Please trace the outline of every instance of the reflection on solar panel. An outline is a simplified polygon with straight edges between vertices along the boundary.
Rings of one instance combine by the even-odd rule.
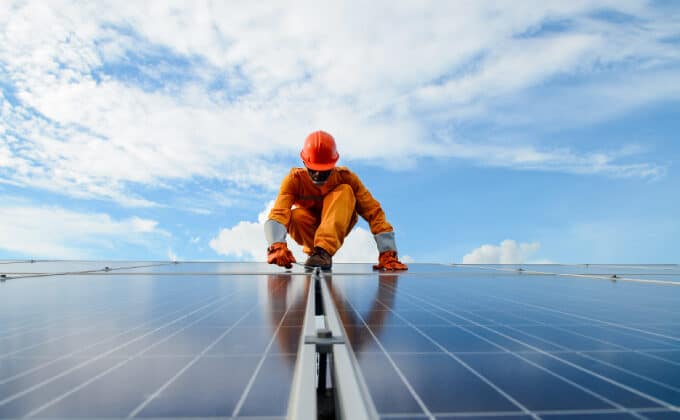
[[[2,261],[0,265],[0,404],[0,418],[124,418],[133,417],[196,418],[508,418],[680,418],[680,267],[676,265],[487,266],[414,264],[404,274],[375,273],[368,264],[336,264],[332,272],[305,272],[299,265],[289,271],[261,263],[222,263]]]

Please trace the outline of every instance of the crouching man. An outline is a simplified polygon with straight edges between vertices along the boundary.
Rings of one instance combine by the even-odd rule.
[[[338,250],[360,216],[367,221],[374,236],[379,253],[379,260],[373,269],[386,270],[407,270],[407,265],[398,260],[394,231],[380,205],[362,183],[356,174],[345,167],[336,166],[339,156],[334,138],[324,131],[315,131],[306,138],[300,155],[305,167],[292,169],[282,182],[278,196],[265,224],[265,236],[268,242],[268,263],[290,268],[296,260],[286,244],[286,235],[290,234],[308,256],[304,266],[331,269],[332,257]]]

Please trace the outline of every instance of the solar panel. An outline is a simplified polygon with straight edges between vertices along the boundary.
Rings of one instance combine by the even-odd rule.
[[[680,399],[680,330],[679,289],[675,286],[603,281],[597,278],[557,278],[549,276],[487,272],[487,275],[452,274],[446,277],[430,275],[384,275],[348,276],[332,274],[328,282],[379,413],[382,417],[441,418],[488,415],[494,417],[520,418],[524,416],[626,416],[652,418],[676,416]],[[471,272],[475,267],[462,267]]]
[[[164,276],[160,275],[135,276],[102,273],[93,274],[14,278],[2,284],[0,322],[0,417],[144,417],[285,416],[303,318],[305,289],[309,283],[308,277],[295,275]]]
[[[375,273],[369,264],[335,264],[332,272],[309,272],[299,265],[288,271],[262,263],[181,262],[3,261],[0,272],[5,275],[0,291],[0,417],[76,418],[179,417],[300,418],[387,418],[680,418],[680,288],[673,282],[680,277],[678,266],[529,266],[412,264],[406,273]]]

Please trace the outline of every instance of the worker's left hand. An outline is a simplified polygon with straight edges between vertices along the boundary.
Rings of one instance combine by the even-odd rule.
[[[378,264],[374,265],[373,268],[375,270],[391,270],[389,271],[398,270],[408,270],[408,266],[398,260],[397,256],[397,252],[393,250],[389,250],[381,253],[380,252]]]

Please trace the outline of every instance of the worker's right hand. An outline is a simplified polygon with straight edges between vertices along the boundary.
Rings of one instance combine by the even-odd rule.
[[[284,242],[278,242],[272,244],[267,250],[267,262],[270,264],[276,264],[283,267],[288,268],[292,268],[292,263],[297,262],[291,251],[287,248],[287,244]]]

